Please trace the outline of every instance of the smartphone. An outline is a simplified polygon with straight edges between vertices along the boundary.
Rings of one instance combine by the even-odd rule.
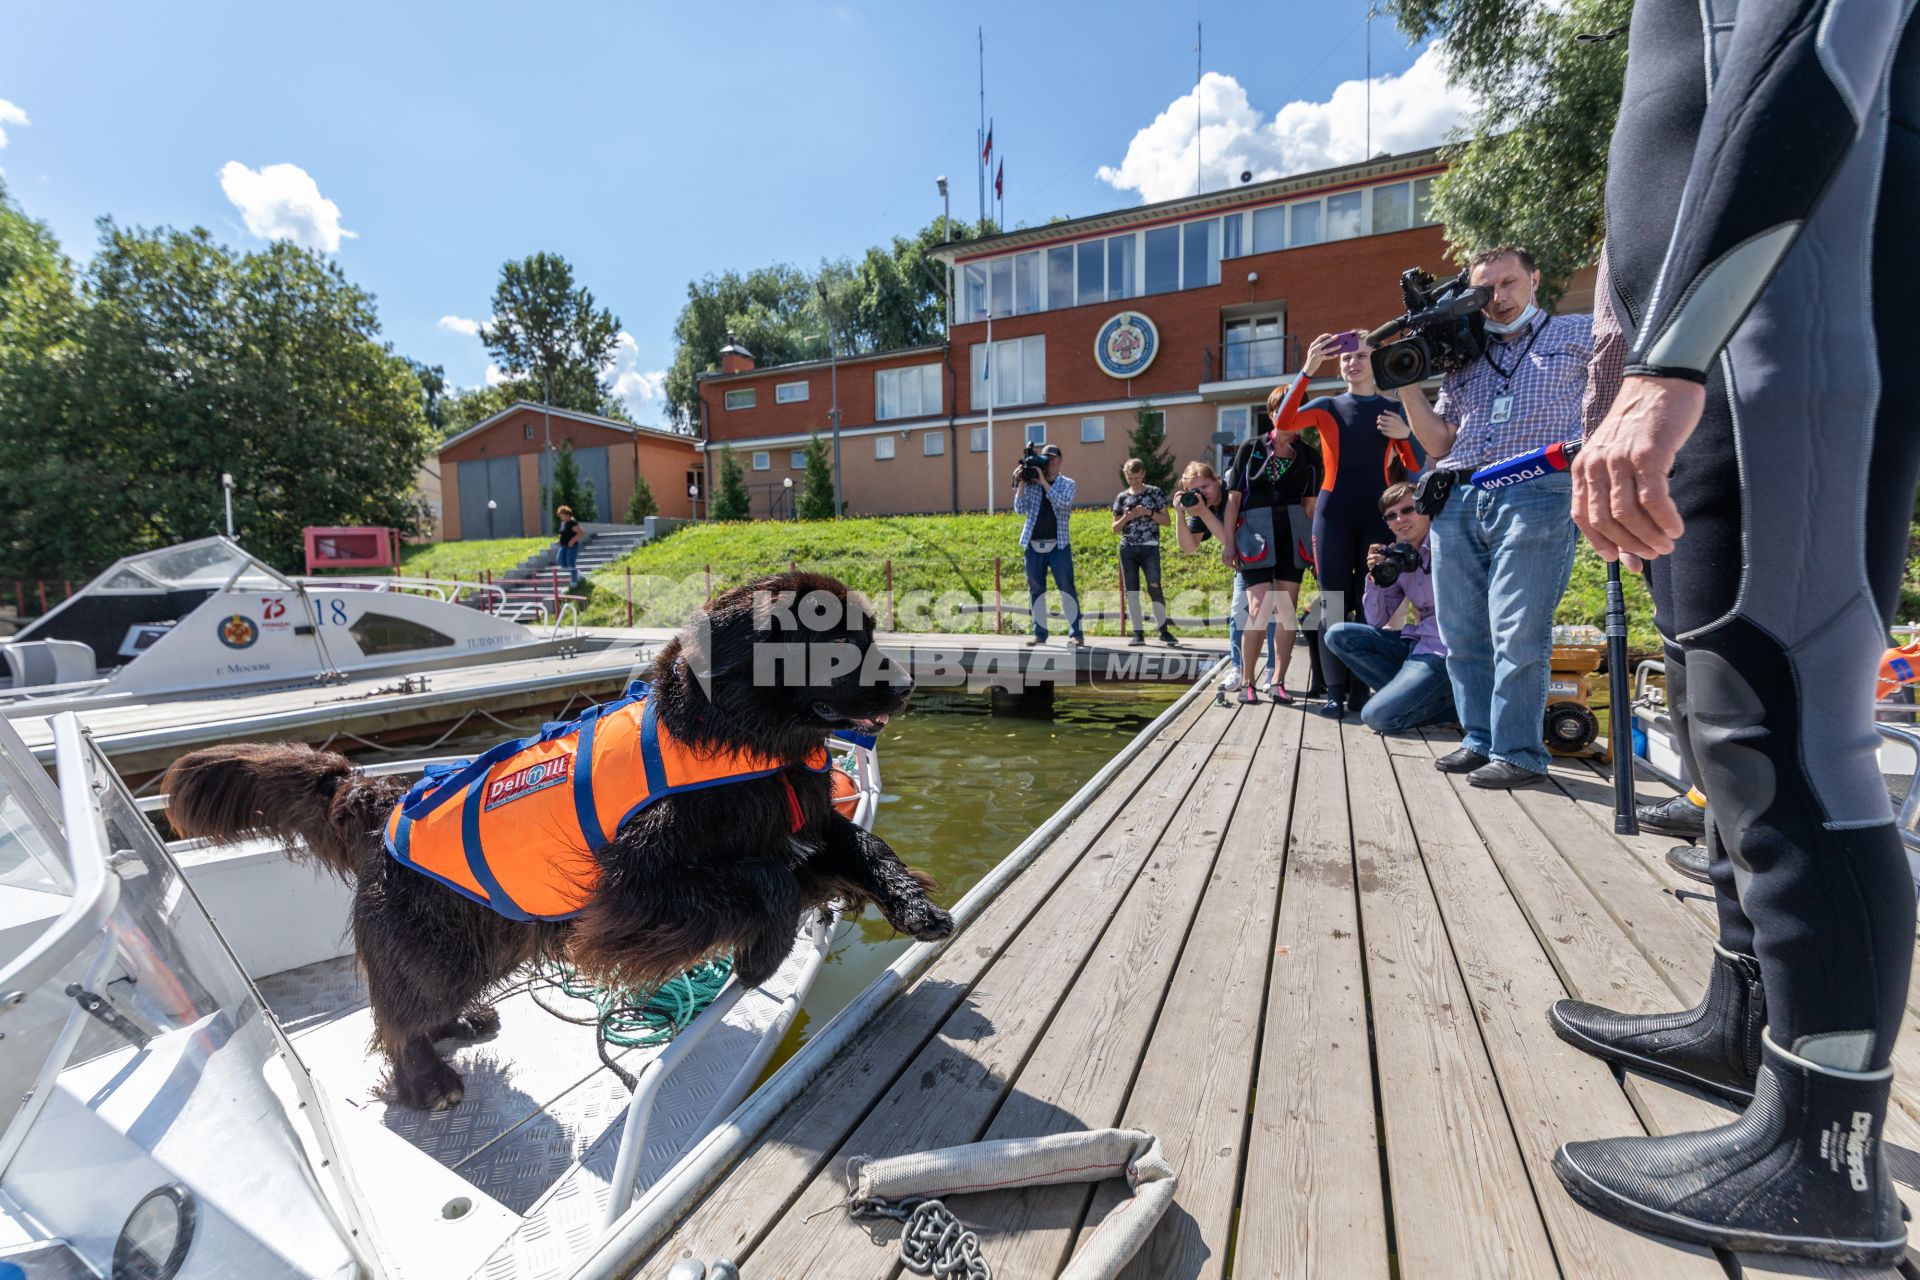
[[[1358,330],[1343,332],[1335,336],[1329,351],[1334,354],[1346,354],[1358,352],[1362,336]]]

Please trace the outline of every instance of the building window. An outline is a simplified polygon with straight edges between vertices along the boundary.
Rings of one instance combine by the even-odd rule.
[[[1103,442],[1105,438],[1104,417],[1100,416],[1084,417],[1080,420],[1080,443],[1085,444]]]
[[[790,469],[797,470],[804,470],[807,464],[807,455],[805,450],[793,450],[790,454]]]
[[[993,342],[992,361],[988,362],[986,343],[974,344],[971,349],[971,407],[977,410],[986,408],[990,373],[994,408],[1045,401],[1045,335],[1035,335],[1030,337]]]
[[[1144,293],[1149,296],[1179,289],[1180,228],[1175,226],[1150,229],[1144,233],[1145,259],[1145,278]]]
[[[756,388],[746,388],[737,390],[730,390],[725,393],[725,408],[729,410],[750,409],[756,406]]]
[[[1378,233],[1402,230],[1411,225],[1411,209],[1409,184],[1400,183],[1373,188],[1372,231]]]
[[[988,262],[989,289],[991,313],[996,316],[1005,316],[1013,314],[1013,267],[1011,258],[1004,257]]]
[[[924,432],[922,436],[923,448],[923,456],[931,457],[945,455],[945,438],[942,432],[936,430]]]
[[[702,481],[702,472],[698,470],[687,470],[686,475],[688,496],[697,499]]]
[[[1164,411],[1158,410],[1142,410],[1138,412],[1149,427],[1151,435],[1156,438],[1164,438],[1166,431],[1166,415]]]
[[[1225,217],[1221,221],[1221,246],[1220,257],[1224,259],[1243,256],[1243,234],[1244,220],[1242,215],[1236,213]]]
[[[876,460],[892,460],[895,456],[895,437],[890,434],[881,434],[874,437],[874,455]]]
[[[1075,250],[1073,246],[1051,247],[1047,252],[1047,303],[1049,309],[1060,309],[1075,305],[1074,285],[1075,281]]]
[[[1282,376],[1287,372],[1285,355],[1284,316],[1277,314],[1228,320],[1223,327],[1223,379],[1228,380]]]
[[[1326,238],[1330,241],[1354,237],[1363,234],[1362,215],[1362,192],[1354,191],[1328,196],[1326,204]]]
[[[1046,422],[1034,422],[1026,424],[1025,431],[1026,443],[1031,446],[1043,446],[1046,442]]]
[[[1318,200],[1292,205],[1289,247],[1302,247],[1318,244],[1321,240],[1321,204]]]
[[[989,428],[982,426],[977,426],[970,429],[970,452],[977,453],[987,452],[989,447]]]
[[[1220,236],[1219,222],[1214,218],[1186,224],[1182,229],[1185,249],[1183,262],[1182,287],[1189,289],[1219,284]]]
[[[1245,439],[1252,433],[1253,413],[1254,405],[1238,405],[1222,406],[1218,409],[1217,420],[1217,428],[1219,432],[1230,433],[1236,441]]]
[[[1022,315],[1040,311],[1040,255],[1037,251],[1015,255],[1013,259],[1014,269],[1014,313]]]
[[[1105,241],[1096,240],[1083,242],[1077,246],[1078,303],[1082,305],[1103,301],[1105,297],[1106,257]]]
[[[1107,266],[1106,297],[1107,301],[1119,301],[1139,295],[1136,271],[1135,234],[1127,234],[1107,239]]]
[[[751,468],[755,471],[764,471],[770,469],[770,451],[754,451],[751,456]]]
[[[776,403],[782,404],[806,401],[810,398],[809,384],[803,381],[776,384]]]
[[[984,319],[987,314],[988,298],[988,274],[984,264],[967,264],[962,268],[961,311],[960,322],[974,322]]]
[[[524,427],[524,439],[531,440],[535,438],[535,430],[533,425],[530,423]]]
[[[1432,194],[1433,178],[1427,177],[1415,180],[1412,185],[1413,221],[1415,225],[1425,225],[1435,221],[1432,215]]]
[[[1286,247],[1286,219],[1288,211],[1286,205],[1255,210],[1252,215],[1253,231],[1253,252],[1257,254],[1280,250]]]
[[[876,419],[883,421],[901,418],[933,415],[941,411],[940,367],[937,363],[911,367],[876,371]]]

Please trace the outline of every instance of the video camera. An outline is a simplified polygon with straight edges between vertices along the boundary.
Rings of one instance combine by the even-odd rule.
[[[1013,483],[1046,483],[1046,471],[1049,455],[1039,446],[1028,444],[1016,465],[1013,477]]]
[[[1372,348],[1371,365],[1379,390],[1390,390],[1461,370],[1484,353],[1487,343],[1482,312],[1493,295],[1490,287],[1469,285],[1466,271],[1438,284],[1431,273],[1415,266],[1402,273],[1399,283],[1407,313],[1367,334],[1366,343]]]

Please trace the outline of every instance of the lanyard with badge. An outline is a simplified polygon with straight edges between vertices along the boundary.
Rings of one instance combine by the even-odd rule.
[[[1541,322],[1535,324],[1525,347],[1520,353],[1511,369],[1503,369],[1494,357],[1493,347],[1500,344],[1488,343],[1485,355],[1486,362],[1502,379],[1501,393],[1492,399],[1489,420],[1491,424],[1504,424],[1511,419],[1516,398],[1510,389],[1512,379],[1524,364],[1545,325]]]

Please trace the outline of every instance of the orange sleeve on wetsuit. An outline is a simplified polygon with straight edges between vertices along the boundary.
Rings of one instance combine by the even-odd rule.
[[[1383,462],[1383,480],[1390,485],[1393,481],[1390,472],[1392,458],[1397,455],[1403,464],[1404,478],[1410,479],[1417,470],[1417,459],[1411,446],[1406,439],[1391,441],[1388,452]]]
[[[1310,408],[1293,415],[1289,429],[1302,431],[1312,429],[1318,433],[1322,466],[1321,492],[1331,492],[1334,487],[1340,459],[1340,427],[1337,419],[1324,409]]]

